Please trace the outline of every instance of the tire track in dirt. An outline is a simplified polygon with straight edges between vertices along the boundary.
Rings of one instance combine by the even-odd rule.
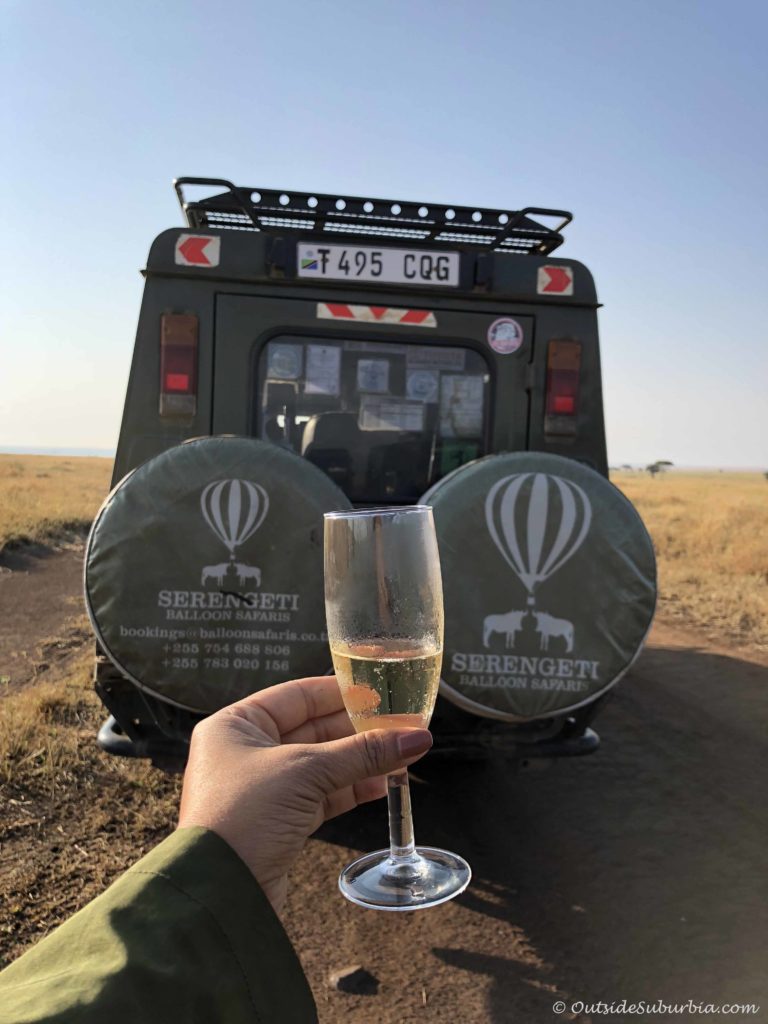
[[[31,681],[47,670],[52,662],[58,662],[80,649],[91,637],[82,596],[82,565],[84,541],[78,537],[56,548],[39,545],[30,545],[4,550],[0,556],[0,678],[3,682],[2,691],[7,692]]]

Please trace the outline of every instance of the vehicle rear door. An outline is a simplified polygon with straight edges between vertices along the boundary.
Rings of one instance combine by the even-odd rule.
[[[526,449],[529,397],[526,387],[533,350],[533,318],[466,302],[426,301],[376,295],[376,306],[357,295],[322,296],[288,288],[283,294],[220,294],[217,299],[212,432],[259,436],[308,458],[326,471],[356,503],[415,500],[447,472],[489,452]]]

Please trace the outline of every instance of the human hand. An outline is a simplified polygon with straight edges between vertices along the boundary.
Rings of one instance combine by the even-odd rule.
[[[412,764],[430,748],[433,739],[425,729],[380,729],[354,734],[335,676],[321,676],[285,682],[252,695],[213,714],[195,727],[183,785],[178,828],[201,826],[214,831],[230,845],[250,869],[277,912],[281,911],[287,891],[287,875],[309,836],[325,820],[386,794],[386,775]]]

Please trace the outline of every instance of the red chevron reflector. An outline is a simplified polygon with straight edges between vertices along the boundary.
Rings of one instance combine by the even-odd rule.
[[[538,269],[537,294],[557,294],[570,296],[574,294],[574,276],[572,266],[543,266]]]
[[[317,318],[361,321],[372,323],[399,324],[408,326],[437,327],[437,321],[434,312],[426,310],[410,309],[336,303],[317,303]]]
[[[215,267],[219,265],[221,240],[218,236],[180,234],[176,242],[175,249],[175,264],[185,266],[208,267]]]

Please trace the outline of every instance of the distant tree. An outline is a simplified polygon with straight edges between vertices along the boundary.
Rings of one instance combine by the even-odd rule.
[[[668,460],[658,460],[656,464],[658,466],[663,470],[668,467],[673,467],[674,463]]]
[[[768,479],[768,472],[767,470],[764,474],[764,475],[767,481]]]
[[[633,469],[632,465],[628,464],[623,464],[621,467],[622,470],[626,470],[629,471],[633,470]]]
[[[661,469],[658,463],[653,463],[646,466],[646,471],[654,478],[661,470]]]

